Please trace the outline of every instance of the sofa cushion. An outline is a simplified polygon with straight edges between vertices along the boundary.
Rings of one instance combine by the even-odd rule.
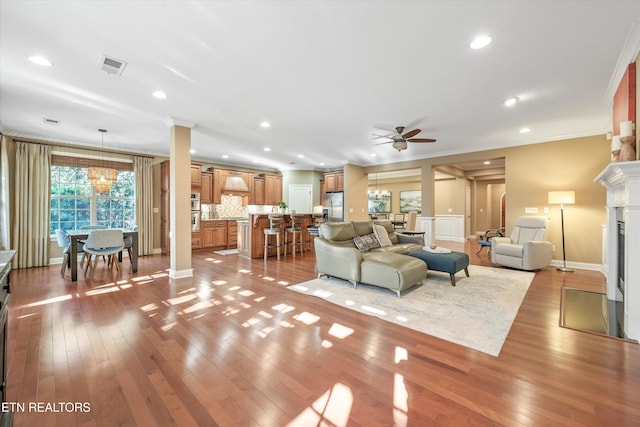
[[[356,233],[353,224],[350,222],[327,222],[321,224],[319,230],[321,238],[322,237],[329,241],[336,242],[351,240],[356,237]]]
[[[385,247],[392,246],[392,243],[387,232],[386,228],[380,225],[374,224],[373,226],[373,230],[375,235],[379,242],[381,247]]]
[[[373,249],[381,247],[376,235],[372,233],[362,236],[356,236],[353,241],[358,249],[362,252],[367,252]]]
[[[365,220],[367,221],[352,221],[352,222],[356,235],[361,236],[362,236],[373,233],[373,222],[369,220]]]

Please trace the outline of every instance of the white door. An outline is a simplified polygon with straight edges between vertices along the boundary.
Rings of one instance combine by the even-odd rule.
[[[312,192],[313,188],[312,184],[289,184],[289,212],[306,213],[313,213],[312,200]]]

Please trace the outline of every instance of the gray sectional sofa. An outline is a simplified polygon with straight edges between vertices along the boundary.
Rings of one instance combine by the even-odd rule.
[[[401,291],[418,283],[427,276],[427,267],[425,262],[405,254],[421,250],[423,245],[421,237],[409,236],[396,233],[390,221],[352,221],[348,222],[331,222],[320,224],[319,235],[314,241],[315,252],[317,264],[318,277],[325,276],[331,276],[350,281],[356,286],[359,282],[374,285],[394,290],[400,296]],[[372,240],[371,236],[374,232],[374,225],[382,226],[387,237],[389,246],[368,248],[366,242]],[[379,227],[377,233],[382,232]]]

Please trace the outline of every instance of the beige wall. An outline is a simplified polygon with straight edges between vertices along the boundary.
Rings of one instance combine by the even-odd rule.
[[[435,215],[465,215],[465,190],[466,180],[459,178],[453,178],[455,179],[439,180],[434,183],[434,211]]]
[[[364,220],[368,219],[368,201],[367,196],[368,180],[368,176],[363,167],[348,164],[344,166],[344,217],[345,221],[356,220]]]
[[[391,192],[391,213],[400,213],[400,194],[402,191],[413,190],[421,190],[421,179],[418,175],[414,177],[398,178],[378,179],[377,188],[380,191],[387,191]],[[376,191],[376,185],[375,180],[369,181],[368,188],[368,192],[372,192]]]
[[[555,246],[554,260],[562,257],[559,207],[547,205],[548,191],[569,189],[576,191],[576,204],[565,210],[565,232],[567,261],[600,264],[602,249],[601,225],[605,222],[606,195],[604,188],[592,181],[610,162],[610,144],[603,135],[557,141],[447,156],[400,163],[366,167],[368,173],[393,170],[408,169],[418,167],[422,168],[423,215],[428,216],[436,213],[436,200],[432,169],[434,166],[493,158],[505,157],[506,168],[505,187],[507,202],[506,229],[509,234],[516,218],[525,214],[525,207],[537,207],[540,215],[547,215],[551,218],[549,238]],[[551,208],[548,214],[542,213],[545,207]],[[485,220],[494,221],[489,216]]]

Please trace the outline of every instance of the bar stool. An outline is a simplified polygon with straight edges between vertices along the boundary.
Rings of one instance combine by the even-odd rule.
[[[313,241],[314,243],[315,237],[319,237],[319,228],[321,223],[325,221],[322,214],[313,214],[313,224],[308,226],[307,227],[307,240],[306,238],[307,247],[311,249],[315,253],[314,245]]]
[[[302,236],[302,224],[304,215],[298,214],[290,214],[291,222],[289,227],[285,228],[285,237],[284,254],[286,255],[287,250],[287,246],[291,246],[294,258],[296,253],[296,246],[300,246],[300,253],[302,254],[304,250]],[[288,236],[291,235],[293,239],[289,242]],[[296,243],[296,235],[298,235],[298,240]]]
[[[268,215],[270,227],[263,229],[264,233],[264,260],[267,261],[268,251],[271,248],[276,248],[277,258],[279,261],[280,257],[280,235],[283,219],[283,215],[275,214]],[[276,243],[275,245],[269,242],[269,236],[276,236]]]

